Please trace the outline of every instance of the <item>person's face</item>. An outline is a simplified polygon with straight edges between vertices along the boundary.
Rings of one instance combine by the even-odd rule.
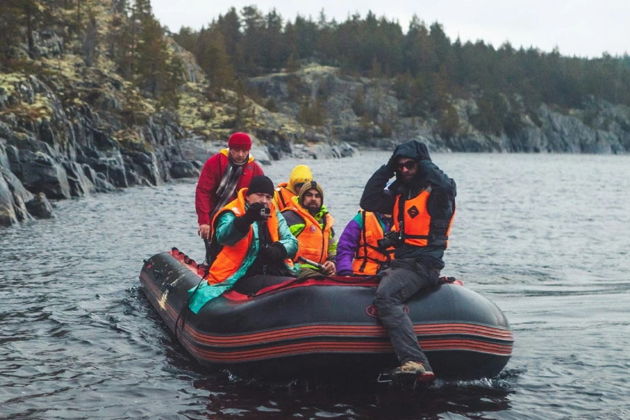
[[[417,162],[413,159],[406,157],[401,157],[397,159],[396,166],[396,170],[398,174],[400,179],[405,183],[409,182],[413,179],[416,174],[418,169]]]
[[[244,163],[249,156],[249,149],[243,148],[229,148],[229,150],[228,154],[232,161],[238,164]]]
[[[315,212],[319,211],[322,205],[322,197],[317,189],[308,189],[303,196],[303,201],[302,206],[311,212]]]
[[[253,194],[248,194],[245,199],[248,204],[261,203],[265,205],[265,207],[269,207],[269,205],[273,198],[273,196],[269,194],[265,193],[251,193]]]

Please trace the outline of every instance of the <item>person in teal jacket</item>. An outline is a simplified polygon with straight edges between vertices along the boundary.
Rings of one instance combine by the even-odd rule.
[[[189,306],[192,312],[197,313],[205,304],[232,288],[239,279],[259,274],[291,276],[296,275],[296,271],[290,263],[290,259],[297,253],[298,242],[291,232],[283,216],[273,205],[274,184],[267,176],[258,176],[252,179],[250,186],[239,191],[238,197],[222,209],[216,216],[211,249],[212,260],[208,274],[200,284],[189,291]]]

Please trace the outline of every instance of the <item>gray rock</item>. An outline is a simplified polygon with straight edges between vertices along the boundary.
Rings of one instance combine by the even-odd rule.
[[[225,147],[225,143],[222,145],[217,142],[207,142],[198,137],[191,137],[183,140],[180,144],[180,152],[183,159],[193,161],[198,161],[205,162],[210,157],[216,153],[222,148]]]
[[[35,217],[39,219],[48,219],[54,217],[53,212],[53,208],[51,204],[47,198],[45,194],[40,192],[41,193],[36,194],[34,198],[28,202],[26,204],[28,211]]]
[[[94,184],[97,192],[111,192],[116,191],[116,187],[109,182],[106,178],[104,174],[100,172],[98,172],[95,179]]]
[[[0,138],[0,167],[2,167],[10,169],[10,164],[8,156],[6,150],[6,141],[4,138]]]
[[[198,168],[190,161],[185,161],[180,161],[172,162],[170,169],[171,176],[176,179],[181,178],[193,178],[198,177],[200,172]]]
[[[101,155],[98,159],[88,159],[89,163],[96,172],[103,173],[107,181],[117,187],[123,188],[129,186],[126,175],[124,160],[123,156],[117,151],[106,156]]]
[[[2,175],[0,175],[0,226],[9,226],[14,224],[18,222],[17,216],[15,212],[14,204],[12,195],[8,185],[6,181]]]
[[[133,169],[133,164],[130,164],[125,166],[125,170],[126,178],[130,186],[138,185],[142,185],[142,181],[140,177],[137,172]]]
[[[12,196],[12,203],[14,211],[18,220],[22,221],[31,219],[26,207],[25,203],[31,200],[33,196],[23,185],[19,179],[8,169],[4,167],[0,167],[0,177],[3,177],[7,184]]]
[[[57,199],[64,199],[72,197],[71,191],[66,171],[63,166],[53,160],[50,156],[40,152],[35,153],[21,153],[22,173],[22,181],[26,188],[35,193],[44,192],[47,196]]]
[[[138,174],[143,184],[152,185],[160,185],[162,180],[158,165],[158,161],[155,153],[127,152],[127,155],[130,156],[133,167],[132,169]]]
[[[7,124],[2,121],[0,121],[0,138],[6,139],[10,138],[13,134],[12,130],[11,129]],[[2,100],[0,99],[0,107],[1,109],[3,107]],[[0,88],[0,92],[1,92],[2,92],[2,88]],[[2,94],[0,93],[0,98],[2,97]]]
[[[72,196],[83,196],[95,191],[95,187],[91,179],[86,175],[82,166],[75,162],[66,162],[63,164],[67,174]]]
[[[270,165],[271,163],[271,159],[267,151],[267,148],[260,147],[259,145],[255,144],[254,144],[251,149],[250,153],[255,159],[259,164],[266,165]]]

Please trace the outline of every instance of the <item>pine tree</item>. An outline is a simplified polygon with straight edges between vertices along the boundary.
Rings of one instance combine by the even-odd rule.
[[[16,45],[20,40],[20,20],[22,16],[22,10],[17,4],[17,2],[8,1],[0,3],[0,70],[10,67],[15,58],[16,54],[14,52]]]
[[[195,49],[198,62],[209,78],[211,89],[215,92],[223,88],[233,88],[235,76],[231,61],[227,53],[223,34],[218,27],[215,26],[201,33],[198,40],[198,44]]]

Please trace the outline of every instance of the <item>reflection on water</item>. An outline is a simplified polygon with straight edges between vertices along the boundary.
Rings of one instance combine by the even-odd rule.
[[[171,336],[142,293],[137,277],[144,258],[175,246],[199,260],[203,255],[203,245],[196,235],[193,180],[154,188],[134,188],[111,194],[57,202],[56,218],[0,230],[0,418],[126,418],[149,417],[221,418],[420,418],[424,417],[523,418],[630,418],[630,406],[626,401],[630,338],[630,288],[628,252],[630,245],[630,156],[435,154],[434,161],[458,182],[458,212],[444,273],[462,278],[467,286],[489,297],[503,309],[511,323],[516,339],[513,358],[498,378],[468,382],[438,382],[427,389],[410,392],[366,381],[306,382],[270,383],[237,377],[227,371],[204,372]],[[337,232],[355,214],[362,188],[372,171],[389,158],[386,153],[366,153],[359,158],[307,162],[324,188],[325,200],[337,220]],[[277,182],[282,182],[297,161],[282,161],[264,169]]]

